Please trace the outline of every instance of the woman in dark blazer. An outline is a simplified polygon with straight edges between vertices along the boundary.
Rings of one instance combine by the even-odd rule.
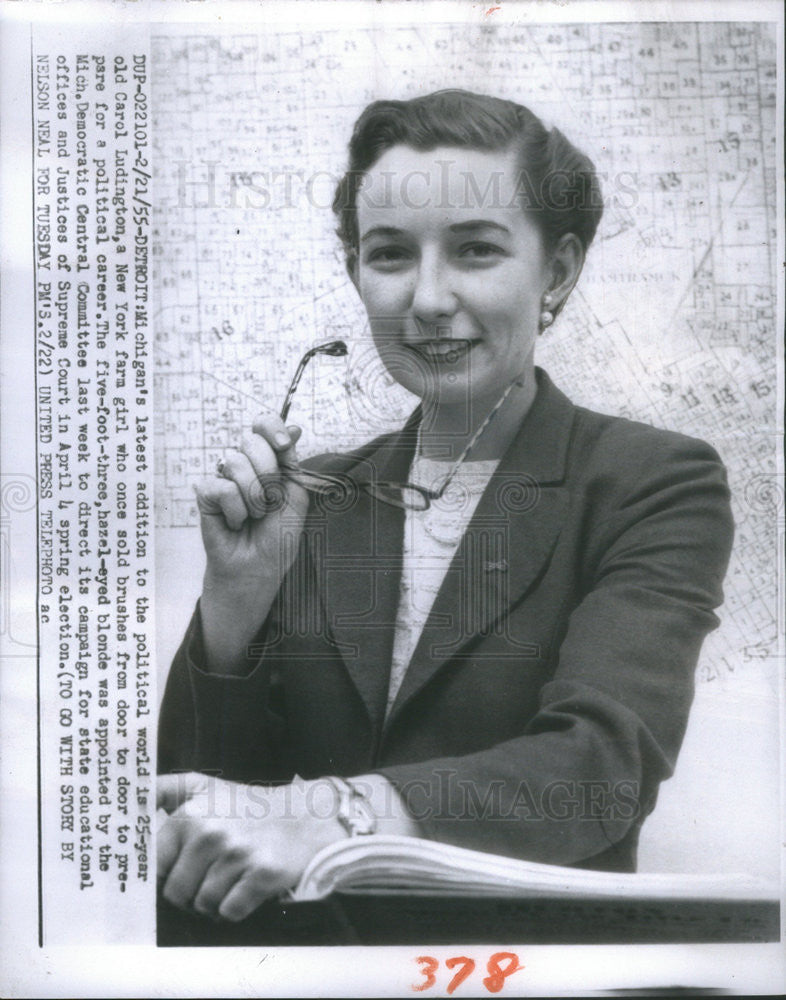
[[[535,341],[562,308],[578,277],[602,211],[591,161],[519,104],[449,90],[407,102],[376,102],[361,115],[351,141],[349,167],[334,200],[350,276],[366,307],[377,350],[391,375],[423,401],[401,432],[378,439],[354,453],[297,462],[298,428],[266,415],[198,493],[207,563],[202,598],[170,673],[160,717],[160,804],[170,814],[159,832],[159,874],[167,900],[202,914],[241,920],[265,898],[293,885],[316,850],[351,834],[402,833],[538,861],[633,871],[640,824],[654,806],[659,782],[671,774],[685,729],[701,642],[716,620],[733,531],[724,470],[715,452],[701,441],[575,407],[534,363]]]

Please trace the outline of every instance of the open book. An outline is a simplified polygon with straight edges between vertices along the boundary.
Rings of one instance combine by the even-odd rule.
[[[747,875],[705,874],[636,874],[600,872],[535,863],[456,847],[423,839],[394,836],[369,836],[351,838],[329,846],[316,855],[306,869],[291,897],[297,901],[320,899],[335,891],[346,892],[481,896],[661,899],[778,899],[777,888]]]

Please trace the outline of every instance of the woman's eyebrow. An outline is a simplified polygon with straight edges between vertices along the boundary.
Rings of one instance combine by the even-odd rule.
[[[459,234],[469,232],[475,232],[481,229],[494,229],[511,236],[510,230],[506,226],[491,220],[478,219],[452,224],[447,228],[453,233]],[[398,238],[406,236],[406,231],[395,227],[381,226],[368,230],[360,239],[361,243],[374,237],[391,237]]]
[[[374,227],[365,233],[361,238],[360,242],[363,242],[375,236],[388,237],[400,237],[405,235],[405,231],[394,227]]]
[[[483,229],[492,228],[510,235],[510,230],[505,226],[491,220],[471,220],[454,224],[449,227],[450,231],[456,233],[461,233],[475,231],[479,229]]]

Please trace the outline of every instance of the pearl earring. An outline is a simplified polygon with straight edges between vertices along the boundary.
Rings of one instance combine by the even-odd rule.
[[[541,331],[553,323],[555,317],[548,307],[552,305],[553,297],[551,293],[545,293],[542,299],[543,310],[539,316]]]

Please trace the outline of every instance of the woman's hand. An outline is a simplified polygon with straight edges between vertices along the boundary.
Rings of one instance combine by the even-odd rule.
[[[158,778],[157,807],[169,814],[158,829],[158,876],[165,898],[177,907],[216,919],[242,920],[266,900],[294,887],[311,859],[320,849],[348,836],[336,817],[335,794],[328,781],[320,780],[273,787],[239,784],[196,773],[164,775]]]
[[[238,921],[252,913],[262,902],[295,886],[314,855],[328,845],[349,836],[338,818],[338,803],[334,786],[325,778],[308,781],[300,779],[283,786],[244,785],[193,772],[158,776],[157,783],[157,809],[167,814],[157,833],[158,858],[157,873],[166,899],[178,907],[209,917]],[[351,781],[364,794],[375,816],[379,834],[418,837],[419,829],[393,785],[381,774],[366,774]]]
[[[221,473],[202,482],[196,490],[207,563],[200,606],[207,667],[220,673],[237,673],[248,669],[246,649],[265,619],[281,583],[296,556],[308,505],[308,493],[281,472],[298,468],[295,445],[301,433],[298,427],[287,429],[277,416],[260,417],[237,449],[230,450],[223,461]]]

